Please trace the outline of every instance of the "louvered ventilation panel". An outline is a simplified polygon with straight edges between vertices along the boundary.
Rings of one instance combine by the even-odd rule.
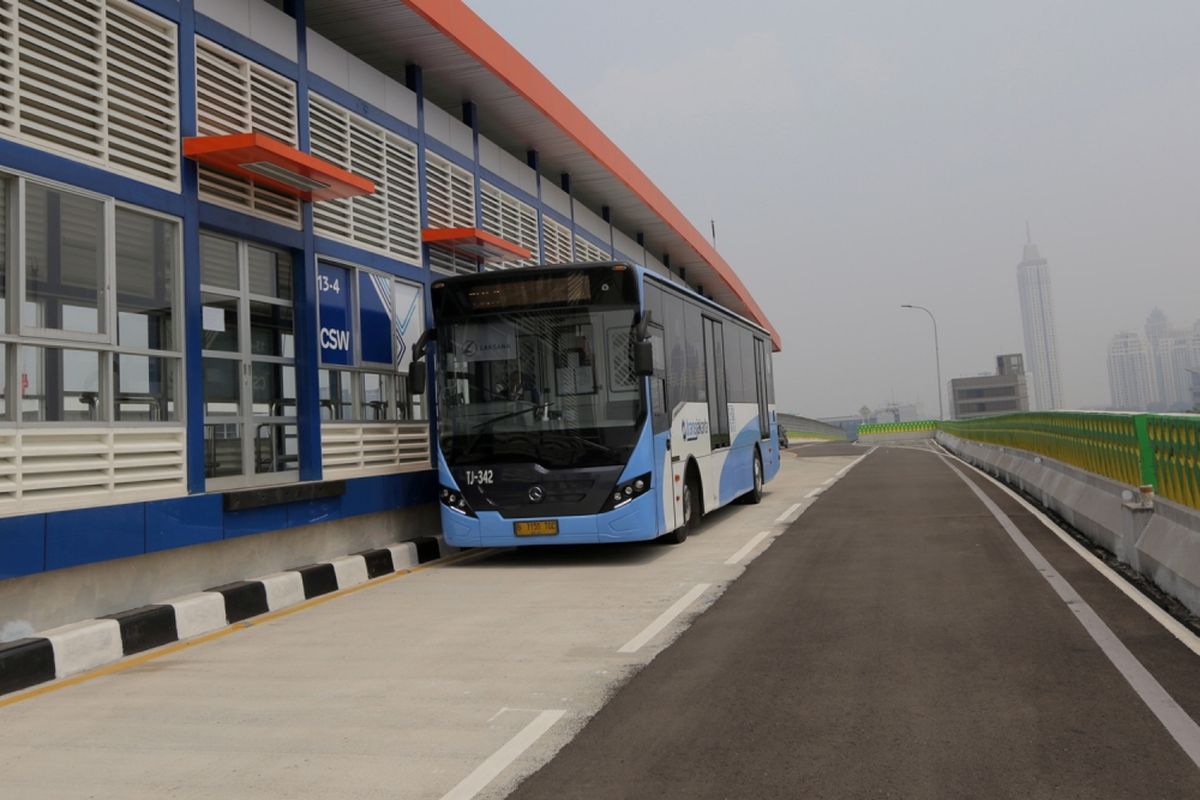
[[[310,93],[310,122],[313,154],[373,181],[376,186],[376,193],[314,204],[314,224],[318,233],[414,263],[420,264],[419,210],[416,145],[315,95]]]
[[[516,243],[529,250],[531,254],[530,259],[505,261],[488,265],[488,269],[505,269],[538,263],[537,215],[534,209],[511,195],[486,182],[481,182],[481,208],[484,230],[500,236],[508,241]]]
[[[429,423],[339,423],[323,422],[321,430],[323,475],[327,478],[393,473],[431,468]]]
[[[426,151],[426,180],[428,223],[429,228],[475,228],[475,202],[472,175],[441,157]],[[476,260],[454,255],[438,248],[430,248],[430,266],[438,271],[461,273],[474,273],[479,269]]]
[[[610,260],[608,253],[595,245],[580,235],[576,235],[575,240],[576,249],[575,250],[577,260],[581,262],[594,262]]]
[[[543,220],[543,231],[545,252],[543,261],[548,264],[561,264],[570,263],[574,260],[572,254],[572,239],[569,229],[544,215]]]
[[[197,37],[197,130],[200,135],[217,135],[251,131],[262,133],[293,146],[297,144],[297,114],[294,82],[258,65],[201,37]],[[296,227],[300,226],[300,200],[256,185],[251,181],[202,166],[199,170],[199,187],[202,200]]]
[[[178,189],[179,148],[176,25],[123,0],[73,0],[69,3],[46,0],[0,1],[0,129],[18,141],[169,188]]]
[[[186,495],[185,454],[185,435],[182,428],[54,428],[9,431],[0,437],[0,515],[11,515],[159,499]]]

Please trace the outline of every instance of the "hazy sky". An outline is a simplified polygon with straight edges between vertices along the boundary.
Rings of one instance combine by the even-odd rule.
[[[840,415],[890,400],[919,400],[930,415],[937,410],[931,327],[924,313],[899,309],[901,302],[927,305],[938,318],[944,379],[991,371],[996,353],[1023,351],[1015,272],[1028,222],[1052,273],[1064,394],[1071,407],[1107,406],[1106,346],[1115,331],[1141,328],[1156,304],[1177,324],[1191,326],[1200,310],[1200,2],[1007,1],[1003,2],[714,2],[699,0],[467,0],[470,5],[561,88],[649,175],[702,231],[716,218],[718,246],[780,331],[785,349],[775,357],[779,409],[815,416]]]

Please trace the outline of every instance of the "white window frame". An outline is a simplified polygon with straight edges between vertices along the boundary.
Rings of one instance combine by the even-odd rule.
[[[12,181],[7,223],[8,269],[5,303],[6,329],[0,329],[0,343],[6,346],[5,358],[1,366],[5,374],[5,411],[0,416],[0,429],[85,427],[89,428],[186,427],[186,378],[184,336],[184,305],[183,224],[178,217],[22,171],[3,168],[0,175]],[[105,333],[95,334],[49,329],[27,324],[25,317],[26,273],[25,209],[26,185],[30,182],[57,191],[74,194],[104,204],[104,285],[98,290],[102,306],[98,316],[104,321]],[[116,259],[115,219],[118,208],[176,224],[175,261],[172,297],[172,337],[177,350],[158,350],[120,346],[117,337]],[[19,351],[25,346],[98,352],[99,418],[94,420],[24,421],[18,387],[7,379],[19,373]],[[151,421],[115,421],[114,357],[121,354],[164,358],[174,365],[176,394],[173,398],[176,419]]]

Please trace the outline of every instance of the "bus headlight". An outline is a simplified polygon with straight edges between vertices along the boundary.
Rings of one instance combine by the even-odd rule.
[[[467,503],[464,496],[457,491],[444,486],[440,488],[439,497],[441,504],[452,511],[471,517],[475,517],[476,515]]]
[[[601,513],[619,508],[646,492],[650,487],[651,475],[647,473],[618,485],[607,499]]]

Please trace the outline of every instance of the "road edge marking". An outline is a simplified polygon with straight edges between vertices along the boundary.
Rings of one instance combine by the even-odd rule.
[[[768,530],[764,530],[754,536],[728,559],[723,563],[726,565],[735,565],[745,557],[759,544],[772,533]]]
[[[1200,726],[1174,699],[1073,587],[1050,563],[990,497],[944,456],[937,454],[943,463],[963,481],[991,514],[1038,573],[1043,577],[1111,663],[1196,767],[1200,768]]]
[[[791,520],[787,519],[794,513],[801,508],[803,504],[801,501],[791,506],[776,519],[774,524],[778,525],[785,524],[790,524]]]
[[[458,784],[443,796],[440,800],[470,800],[486,787],[566,714],[565,709],[551,709],[542,711],[529,723],[495,752],[480,764]]]
[[[1127,580],[1089,550],[1039,509],[1006,484],[949,451],[945,451],[947,455],[986,479],[1006,493],[1081,557],[1098,572],[1196,655],[1200,656],[1200,637],[1193,632],[1156,604]]]
[[[635,653],[661,631],[693,603],[705,591],[711,587],[711,583],[699,583],[692,587],[684,596],[680,598],[639,633],[619,649],[617,653],[628,654]]]

